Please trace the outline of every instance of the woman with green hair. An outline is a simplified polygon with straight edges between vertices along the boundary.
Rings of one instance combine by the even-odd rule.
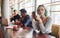
[[[33,27],[36,32],[40,32],[38,31],[39,29],[42,34],[45,34],[43,33],[47,34],[51,34],[52,21],[52,18],[49,16],[47,16],[47,12],[48,13],[45,7],[43,6],[45,5],[39,5],[37,11],[37,12],[39,16],[39,18],[36,14],[35,18],[34,16],[32,20],[33,22]],[[38,27],[37,28],[37,26],[38,26]]]

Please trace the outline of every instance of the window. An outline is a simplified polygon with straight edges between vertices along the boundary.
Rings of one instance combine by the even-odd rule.
[[[25,0],[23,1],[19,4],[20,8],[20,9],[25,8],[27,10],[27,14],[31,16],[32,11],[34,11],[34,0]]]
[[[27,15],[28,13],[31,17],[32,11],[34,11],[34,1],[32,0],[27,1],[29,2],[25,1],[25,8],[27,11]]]
[[[52,3],[52,8],[51,6],[52,10],[51,11],[53,19],[55,24],[59,24],[60,26],[60,0],[54,0]]]
[[[51,16],[53,20],[53,23],[58,24],[60,24],[60,0],[37,0],[37,4],[36,9],[38,6],[39,5],[44,4],[42,5],[46,6],[46,8],[48,11],[48,16],[52,15]]]
[[[60,18],[60,14],[59,16],[60,12],[60,0],[19,0],[17,4],[17,1],[15,5],[14,3],[16,2],[12,3],[12,6],[11,7],[17,8],[19,10],[23,8],[25,8],[27,11],[27,15],[28,13],[31,17],[32,10],[33,11],[37,10],[37,7],[42,4],[45,6],[48,12],[48,16],[51,16],[53,20],[53,23],[59,23],[60,25],[60,20],[59,22]],[[17,0],[15,0],[15,1],[16,1]],[[17,7],[14,7],[15,6]]]

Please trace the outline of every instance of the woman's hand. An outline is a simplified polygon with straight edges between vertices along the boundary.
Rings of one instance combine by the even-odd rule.
[[[40,17],[36,15],[32,15],[32,20],[35,20],[39,22],[40,23],[42,23],[42,21]]]
[[[32,14],[32,19],[35,19],[37,17],[36,14]]]
[[[36,21],[38,21],[38,23],[42,23],[42,21],[40,17],[36,17]]]

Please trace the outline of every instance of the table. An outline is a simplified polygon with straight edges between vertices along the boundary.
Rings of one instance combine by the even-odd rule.
[[[37,35],[39,36],[35,38],[55,38],[57,37],[55,37],[50,35],[44,34],[39,34],[41,35]],[[34,35],[34,38],[36,37]]]
[[[17,31],[16,34],[14,38],[23,38],[24,37],[24,38],[32,38],[33,35],[33,30],[30,30],[29,32],[26,32],[25,31],[23,32],[23,31],[20,30],[20,31]],[[21,33],[23,33],[21,34]],[[25,33],[24,32],[25,32]],[[23,34],[23,35],[22,35]]]
[[[56,37],[49,35],[49,38],[56,38]]]
[[[24,31],[21,30],[24,30],[20,28],[19,31],[13,31],[13,29],[9,27],[7,30],[9,35],[10,35],[11,38],[36,38],[34,37],[39,38],[55,38],[55,37],[50,35],[44,34],[39,34],[37,37],[33,35],[33,29],[32,29],[28,32],[22,35],[23,36],[19,35]]]
[[[11,26],[7,26],[9,27],[5,27],[7,31],[9,36],[12,38],[17,38],[18,37],[19,38],[24,36],[18,35],[22,32],[21,28],[17,31],[13,31],[13,27]],[[30,30],[29,32],[25,34],[24,38],[32,38],[33,34],[33,30]]]

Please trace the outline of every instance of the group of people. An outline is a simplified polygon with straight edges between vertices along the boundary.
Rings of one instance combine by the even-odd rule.
[[[37,16],[35,11],[32,12],[32,16],[30,17],[31,16],[27,15],[27,11],[25,9],[21,9],[20,12],[21,15],[17,14],[16,15],[16,10],[14,10],[14,15],[13,13],[10,19],[11,23],[13,20],[15,23],[16,24],[20,26],[26,28],[24,27],[32,28],[33,28],[33,29],[35,32],[41,30],[39,31],[43,34],[47,33],[45,34],[51,34],[51,30],[52,22],[52,18],[49,16],[47,16],[47,10],[46,10],[44,5],[39,5],[37,9],[37,14],[40,16]]]

